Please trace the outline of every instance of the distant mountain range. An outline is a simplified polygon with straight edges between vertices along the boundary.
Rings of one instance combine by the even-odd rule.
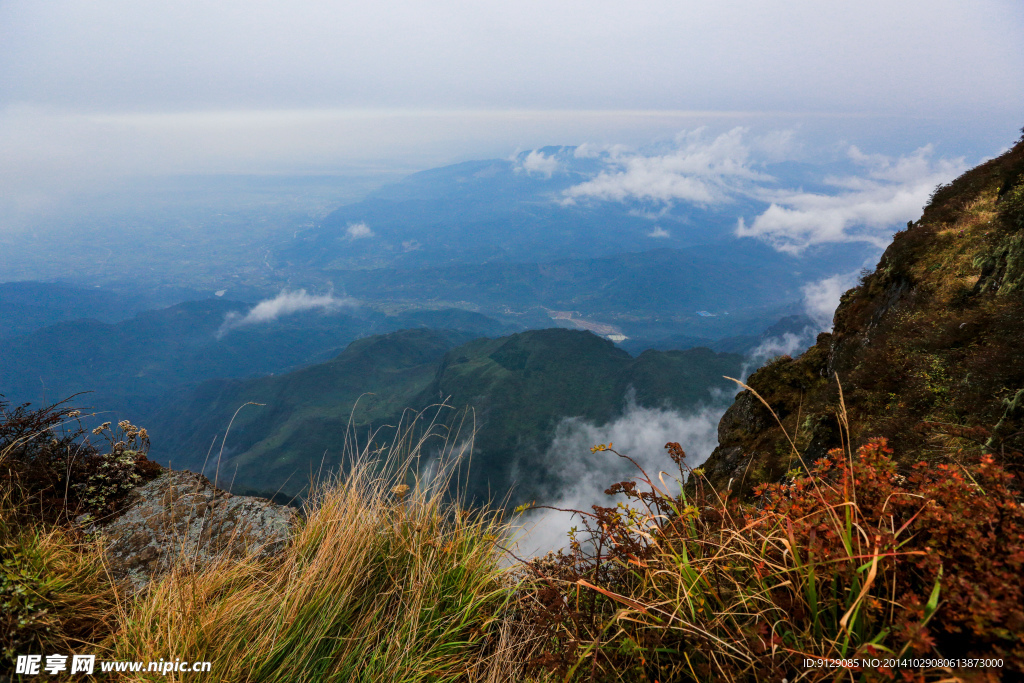
[[[77,394],[76,407],[101,411],[96,421],[129,419],[150,429],[154,456],[175,466],[201,470],[212,441],[225,429],[237,407],[249,401],[266,404],[241,411],[225,450],[227,466],[243,490],[299,492],[326,452],[328,465],[335,466],[351,415],[362,439],[369,429],[397,424],[406,409],[419,410],[446,400],[450,419],[467,406],[474,411],[476,432],[470,493],[475,496],[504,495],[514,484],[518,495],[548,496],[560,486],[558,471],[545,468],[544,454],[560,421],[577,416],[601,425],[621,414],[629,392],[639,405],[687,410],[709,401],[712,390],[731,391],[723,375],[736,376],[747,361],[743,357],[770,335],[801,334],[812,321],[792,314],[761,334],[742,334],[766,315],[766,308],[693,317],[687,328],[708,331],[710,336],[656,335],[679,327],[653,319],[645,327],[626,317],[625,310],[602,310],[586,297],[571,298],[574,288],[605,288],[605,305],[628,306],[631,295],[655,308],[692,306],[710,291],[716,268],[693,261],[692,268],[679,267],[679,250],[625,256],[618,276],[610,278],[577,262],[538,265],[498,264],[477,293],[524,304],[525,312],[507,311],[504,322],[464,309],[426,310],[410,304],[389,314],[364,306],[309,310],[224,331],[225,320],[251,310],[252,304],[215,297],[142,312],[114,323],[93,319],[65,320],[6,338],[0,360],[0,393],[11,403],[47,404]],[[27,297],[39,292],[40,309],[21,321],[23,331],[51,319],[73,315],[71,301],[109,319],[126,314],[112,294],[37,283],[18,285]],[[553,328],[509,334],[525,328],[557,324],[574,328],[586,315],[619,323],[631,336],[639,328],[650,335],[621,340],[621,347],[586,330]],[[426,293],[457,295],[463,291],[437,271],[437,279],[423,278]],[[553,306],[577,308],[552,319],[553,309],[525,304],[538,299]],[[682,293],[676,303],[666,293],[674,281]],[[386,441],[393,437],[386,427],[376,438]],[[475,276],[486,278],[489,272],[481,266]],[[729,295],[739,304],[742,290]]]
[[[207,379],[267,375],[326,360],[359,337],[403,328],[433,327],[465,331],[473,336],[502,334],[517,329],[467,310],[411,311],[388,315],[363,308],[295,313],[269,323],[239,327],[219,339],[217,335],[228,314],[249,311],[251,304],[215,298],[144,312],[122,322],[110,323],[88,318],[62,322],[4,340],[4,351],[0,356],[0,393],[13,403],[28,401],[39,404],[57,401],[80,392],[90,392],[76,400],[77,406],[91,406],[119,419],[143,420],[172,394]]]
[[[766,201],[738,194],[716,203],[576,200],[566,196],[566,191],[597,176],[608,168],[599,157],[577,156],[575,147],[548,147],[512,158],[471,161],[419,172],[369,193],[365,199],[339,208],[273,250],[279,266],[329,272],[385,267],[416,268],[464,263],[537,262],[565,259],[589,259],[661,248],[685,249],[752,241],[734,237],[738,217],[756,215],[769,207]],[[829,190],[821,183],[825,170],[792,163],[766,165],[762,172],[776,179],[776,185]],[[530,168],[527,158],[538,153],[553,165],[544,173]],[[874,251],[848,245],[842,251]]]
[[[627,336],[651,339],[680,334],[711,339],[742,334],[758,335],[781,317],[802,312],[803,284],[858,268],[861,254],[836,248],[821,251],[821,258],[801,258],[779,253],[756,241],[737,241],[728,248],[663,249],[592,259],[567,259],[543,263],[456,264],[415,270],[388,268],[337,273],[333,284],[359,300],[470,306],[494,318],[534,328],[552,326],[552,311],[577,311],[580,317],[617,327]],[[710,312],[710,316],[699,315],[697,311]]]
[[[640,404],[693,408],[715,388],[730,390],[720,376],[737,372],[771,326],[803,339],[805,286],[864,266],[877,248],[863,244],[812,245],[797,256],[734,234],[738,217],[758,215],[767,205],[753,194],[736,192],[710,203],[574,199],[566,191],[607,172],[609,159],[567,147],[550,147],[503,160],[473,161],[417,173],[322,215],[255,207],[208,217],[196,207],[164,205],[158,221],[137,232],[148,245],[143,267],[122,270],[109,246],[76,253],[83,272],[106,273],[100,281],[75,280],[73,267],[61,283],[0,283],[0,392],[11,402],[50,403],[83,391],[76,404],[104,411],[104,420],[128,419],[149,426],[156,455],[179,466],[200,467],[211,442],[243,402],[268,404],[244,409],[224,451],[242,486],[261,489],[296,488],[313,462],[336,451],[356,398],[369,391],[354,416],[360,428],[395,423],[403,411],[446,399],[456,408],[473,407],[478,421],[472,496],[506,489],[514,479],[523,495],[557,488],[557,478],[542,458],[558,421],[574,416],[600,423],[619,415],[630,387]],[[240,319],[259,302],[301,288],[346,302],[346,306],[292,312],[222,332],[229,315]],[[782,186],[820,190],[821,170],[794,164],[759,165],[758,175]]]
[[[295,281],[343,292],[373,305],[463,307],[511,323],[533,328],[567,324],[558,312],[575,312],[582,323],[615,328],[629,338],[655,339],[676,335],[713,339],[739,335],[757,335],[781,317],[801,312],[805,285],[871,265],[878,248],[862,242],[812,245],[798,255],[781,252],[760,241],[734,236],[738,218],[755,216],[767,208],[767,202],[736,192],[721,201],[704,204],[691,202],[657,203],[629,200],[571,199],[565,192],[608,171],[607,159],[582,154],[572,147],[548,147],[504,160],[472,161],[420,172],[370,193],[365,199],[340,207],[322,219],[295,231],[268,251],[267,264]],[[826,192],[823,169],[795,163],[767,164],[757,170],[779,186]],[[528,162],[534,154],[548,163],[543,173]]]
[[[18,336],[56,323],[86,318],[112,323],[126,319],[147,308],[147,301],[141,297],[117,293],[102,288],[85,288],[59,284],[29,281],[0,283],[0,339]]]

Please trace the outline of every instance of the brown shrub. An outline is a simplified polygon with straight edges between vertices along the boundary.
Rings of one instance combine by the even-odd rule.
[[[975,657],[1003,659],[1003,670],[960,672],[977,677],[1024,673],[1024,595],[1019,577],[1024,569],[1024,515],[1012,477],[990,455],[939,466],[919,464],[908,477],[899,474],[885,439],[874,439],[853,453],[836,448],[805,471],[793,471],[784,482],[759,486],[756,504],[717,499],[699,481],[690,494],[669,495],[664,476],[621,482],[608,490],[627,499],[614,508],[596,506],[581,516],[584,531],[573,535],[568,550],[535,563],[534,627],[548,645],[534,664],[569,680],[797,680],[835,677],[837,670],[807,668],[805,658]],[[872,680],[896,675],[888,667],[854,667]],[[908,667],[900,674],[907,680],[926,680],[926,671]],[[684,456],[677,444],[667,444],[671,457],[681,463]]]

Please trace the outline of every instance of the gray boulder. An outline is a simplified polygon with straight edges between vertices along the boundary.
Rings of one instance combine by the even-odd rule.
[[[197,570],[222,557],[240,558],[248,554],[272,555],[285,547],[296,518],[296,510],[260,498],[234,495],[214,487],[206,477],[186,471],[165,470],[157,478],[132,492],[130,505],[115,520],[90,531],[100,534],[104,540],[114,578],[125,583],[135,591],[141,590],[155,577],[165,573],[180,563]]]

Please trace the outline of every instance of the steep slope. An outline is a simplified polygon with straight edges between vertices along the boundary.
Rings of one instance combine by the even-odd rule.
[[[854,446],[874,436],[888,437],[901,463],[946,460],[961,452],[994,451],[1014,470],[1023,466],[1024,398],[1024,138],[1007,153],[968,172],[950,184],[937,188],[921,219],[896,235],[875,269],[844,295],[835,316],[833,333],[820,334],[815,345],[798,358],[780,357],[750,376],[749,385],[771,405],[807,464],[842,442],[837,416],[844,403]],[[704,467],[716,486],[748,491],[757,483],[777,480],[800,463],[775,419],[749,391],[742,392],[724,416],[719,427],[720,444]]]
[[[375,427],[377,443],[387,442],[405,409],[421,410],[445,399],[455,409],[443,416],[454,424],[461,421],[463,407],[473,408],[460,437],[465,439],[474,423],[476,430],[468,493],[474,497],[503,496],[514,483],[518,497],[550,493],[561,483],[557,472],[549,471],[543,457],[558,424],[565,417],[581,417],[600,423],[619,415],[630,390],[640,405],[688,408],[710,400],[709,387],[726,388],[721,375],[738,372],[743,357],[700,349],[666,352],[648,351],[636,358],[589,332],[555,329],[529,331],[497,339],[472,339],[460,333],[426,330],[409,330],[357,340],[332,361],[276,377],[208,382],[167,405],[152,422],[153,456],[178,467],[202,468],[214,436],[222,433],[237,408],[248,401],[266,404],[243,409],[233,424],[221,467],[243,488],[299,492],[322,461],[328,469],[338,468],[350,416],[361,444]]]

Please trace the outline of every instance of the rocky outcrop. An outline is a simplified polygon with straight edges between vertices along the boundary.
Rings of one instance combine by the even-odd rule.
[[[113,576],[138,592],[151,580],[182,563],[195,570],[224,557],[239,557],[249,554],[269,555],[278,552],[286,545],[297,511],[260,498],[237,496],[216,488],[203,476],[186,471],[165,470],[156,479],[134,490],[128,505],[116,519],[91,531],[104,539]]]
[[[1024,138],[1013,149],[937,189],[920,220],[895,235],[874,272],[866,274],[859,285],[845,293],[835,316],[833,333],[819,335],[816,343],[796,360],[785,355],[770,362],[749,377],[748,384],[769,404],[771,412],[749,391],[742,392],[720,422],[719,445],[704,466],[707,477],[718,489],[746,495],[759,483],[776,481],[845,442],[841,416],[849,422],[849,438],[854,447],[877,435],[888,438],[899,464],[948,459],[959,452],[990,450],[1012,470],[1024,470],[1024,409],[1019,409],[1024,382],[1024,202]]]

